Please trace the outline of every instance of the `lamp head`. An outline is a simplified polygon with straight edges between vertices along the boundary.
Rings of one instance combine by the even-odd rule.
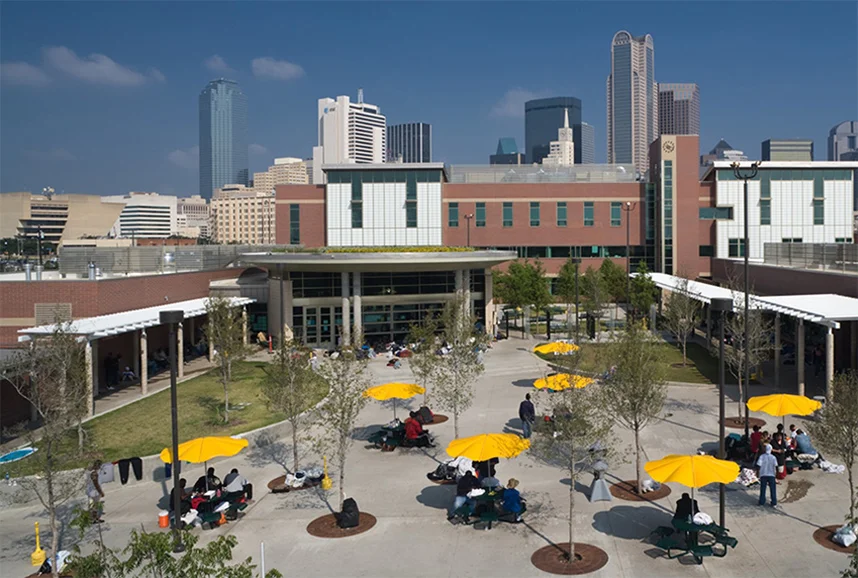
[[[182,322],[184,318],[184,312],[181,310],[170,310],[166,311],[160,311],[160,324],[177,324]]]

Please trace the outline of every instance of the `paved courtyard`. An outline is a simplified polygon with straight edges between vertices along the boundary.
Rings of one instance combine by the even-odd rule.
[[[267,494],[265,484],[284,472],[276,460],[289,460],[288,438],[214,464],[222,477],[231,467],[238,467],[254,482],[256,498],[242,519],[201,535],[206,539],[228,532],[238,537],[237,560],[251,555],[258,562],[261,541],[265,543],[266,568],[278,568],[286,577],[299,576],[475,576],[510,577],[547,576],[529,563],[532,552],[550,543],[566,541],[569,485],[564,472],[537,462],[527,454],[498,464],[499,479],[518,478],[529,508],[523,525],[498,524],[490,531],[448,524],[445,513],[453,497],[455,487],[434,485],[425,477],[445,456],[443,449],[453,437],[453,420],[432,428],[439,442],[433,454],[415,450],[382,453],[357,440],[350,453],[345,488],[362,509],[378,517],[378,525],[365,534],[338,540],[315,539],[304,531],[309,521],[329,511],[321,495],[312,490],[284,495]],[[842,522],[849,495],[845,474],[827,474],[817,469],[795,473],[778,488],[782,510],[757,507],[757,489],[747,491],[731,483],[727,490],[727,526],[740,544],[723,559],[709,558],[700,567],[689,560],[667,560],[646,538],[656,526],[669,524],[676,501],[686,489],[671,483],[673,494],[652,504],[620,501],[589,503],[585,494],[593,476],[585,473],[576,489],[575,540],[601,546],[610,556],[608,564],[593,576],[737,576],[835,576],[848,565],[848,556],[818,547],[811,537],[817,526]],[[461,436],[487,432],[518,431],[517,407],[535,377],[542,377],[547,365],[528,352],[535,342],[513,339],[497,343],[486,357],[486,371],[477,383],[474,406],[461,417]],[[647,460],[671,453],[690,453],[717,445],[717,391],[713,386],[671,385],[663,418],[641,433]],[[157,531],[157,512],[169,488],[158,482],[137,482],[126,486],[106,484],[106,540],[110,546],[124,545],[132,528]],[[33,521],[47,525],[47,516],[37,507],[0,510],[0,575],[14,577],[29,574]],[[370,362],[374,383],[411,378],[407,363],[399,371],[387,367],[382,357]],[[361,415],[361,427],[384,423],[391,419],[391,407],[372,400]],[[717,518],[718,486],[710,486],[696,492],[702,510]],[[633,478],[633,457],[625,464],[614,464],[609,474],[613,480]],[[184,470],[190,483],[203,472],[201,466]],[[794,491],[796,480],[812,484],[806,494]],[[618,428],[621,439],[630,444],[631,434]],[[728,415],[736,415],[736,403],[728,400]],[[67,544],[74,538],[68,530],[63,537]],[[777,419],[759,415],[773,426]],[[754,393],[771,391],[760,387]]]

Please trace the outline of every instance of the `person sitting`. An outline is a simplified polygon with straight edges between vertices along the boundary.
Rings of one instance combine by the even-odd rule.
[[[452,519],[455,515],[456,511],[464,505],[469,504],[469,513],[473,513],[473,501],[467,496],[471,491],[480,488],[480,483],[469,469],[459,480],[457,484],[457,490],[453,505],[452,511],[448,514],[448,519]]]
[[[487,461],[475,461],[473,464],[479,478],[487,478],[496,476],[496,470],[495,465],[499,463],[499,459],[493,458]]]
[[[180,504],[180,516],[183,516],[191,510],[191,493],[187,491],[186,486],[187,482],[185,478],[180,478],[178,486],[173,488],[170,495],[169,511],[173,512],[175,503],[176,494],[178,493]]]
[[[248,500],[252,500],[252,485],[244,476],[240,474],[237,468],[233,468],[230,473],[226,475],[223,481],[223,486],[225,493],[225,499],[232,500],[244,497]]]
[[[134,373],[127,365],[121,375],[121,382],[130,381],[134,381],[137,379]]]
[[[677,502],[676,510],[673,519],[676,520],[681,520],[685,521],[697,514],[699,511],[697,500],[693,500],[688,493],[683,493],[681,498]]]
[[[412,447],[435,447],[429,433],[424,430],[419,420],[417,412],[411,411],[408,418],[405,421],[405,436],[406,444]]]
[[[822,456],[818,452],[811,443],[809,435],[801,429],[797,429],[795,437],[796,447],[796,453],[799,458],[803,456],[808,456],[807,460],[810,461],[822,460]],[[798,461],[806,461],[801,459]]]
[[[526,511],[526,503],[522,498],[517,488],[520,482],[516,479],[512,477],[508,482],[507,487],[503,490],[502,503],[503,512],[515,515],[515,522],[521,522],[521,514]]]
[[[215,475],[215,470],[213,467],[209,467],[206,474],[198,479],[193,488],[196,493],[204,493],[210,490],[218,490],[221,488],[222,484],[221,480]]]
[[[753,432],[750,436],[750,449],[751,453],[756,455],[758,453],[762,436],[759,425],[753,425]]]

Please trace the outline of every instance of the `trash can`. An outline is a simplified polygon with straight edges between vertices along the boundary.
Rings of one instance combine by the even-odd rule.
[[[163,510],[159,512],[158,524],[159,528],[169,528],[169,511]]]

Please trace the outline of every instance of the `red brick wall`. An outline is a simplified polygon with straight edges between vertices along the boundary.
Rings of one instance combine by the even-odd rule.
[[[300,244],[309,247],[324,247],[326,242],[325,207],[325,187],[314,185],[277,185],[275,189],[277,202],[276,207],[276,224],[275,236],[277,244],[290,244],[290,204],[298,204],[300,208]]]

